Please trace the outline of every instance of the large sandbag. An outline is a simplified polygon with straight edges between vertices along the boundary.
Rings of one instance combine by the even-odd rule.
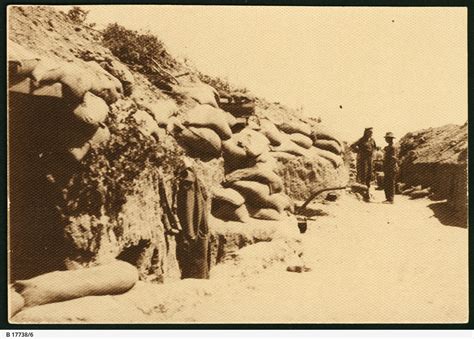
[[[103,125],[101,125],[96,131],[92,137],[89,141],[90,144],[92,148],[96,147],[104,143],[109,140],[111,135],[109,130],[107,126]]]
[[[157,123],[150,114],[145,111],[141,110],[137,110],[132,116],[136,122],[137,122],[139,131],[145,136],[150,137],[154,135],[157,139],[159,131],[159,127]]]
[[[51,84],[57,82],[61,82],[63,85],[63,90],[81,102],[86,93],[92,89],[92,82],[94,79],[93,75],[85,70],[85,68],[79,68],[77,64],[69,63],[60,63],[50,60],[45,59],[40,61],[32,72],[32,76],[35,86],[39,87],[44,84]]]
[[[300,121],[285,121],[277,124],[278,129],[288,134],[296,133],[300,133],[307,136],[311,136],[311,127],[307,124]]]
[[[9,76],[14,78],[9,79],[10,82],[17,82],[31,76],[32,71],[35,69],[40,60],[37,59],[21,59],[14,62],[9,62]]]
[[[411,199],[417,199],[430,196],[431,194],[431,190],[430,188],[427,188],[423,189],[417,189],[410,193],[409,195]]]
[[[211,156],[216,158],[220,156],[221,152],[222,143],[219,137],[216,132],[211,129],[207,128],[202,128],[190,127],[188,128],[183,128],[177,135],[178,139],[182,141],[187,147],[198,154]]]
[[[182,93],[188,96],[197,102],[203,105],[209,105],[219,109],[217,102],[219,95],[217,91],[212,87],[206,84],[201,84],[191,87],[176,87],[174,88],[177,92]]]
[[[77,161],[81,161],[87,154],[91,148],[94,148],[104,143],[110,139],[111,135],[109,130],[106,125],[101,125],[89,140],[85,142],[82,146],[78,147],[69,148],[68,151],[73,157]]]
[[[328,140],[333,140],[337,142],[340,146],[342,146],[342,142],[337,133],[326,126],[320,123],[313,127],[313,131],[312,135],[314,140],[315,141],[319,139]]]
[[[238,145],[236,140],[232,138],[232,139],[227,140],[222,142],[223,156],[226,163],[229,162],[235,162],[237,166],[238,164],[246,161],[249,156],[248,155],[246,150],[242,146]]]
[[[93,78],[92,83],[91,92],[102,98],[109,104],[116,102],[120,97],[123,92],[123,87],[121,82],[116,78],[109,73],[104,69],[95,61],[91,61],[85,63],[87,67]]]
[[[104,70],[96,63],[90,63],[82,64],[78,62],[59,63],[48,60],[41,60],[32,72],[32,78],[36,86],[43,84],[49,84],[57,82],[61,82],[65,87],[62,88],[69,94],[81,101],[86,93],[90,92],[102,98],[106,103],[110,104],[119,99],[122,88],[120,81],[113,77]]]
[[[282,212],[286,210],[290,211],[294,211],[294,205],[291,199],[286,194],[282,193],[277,193],[279,194],[271,194],[267,197],[261,207],[265,207],[274,209],[281,213]]]
[[[227,140],[231,138],[232,134],[227,118],[226,113],[222,110],[212,107],[208,105],[198,105],[193,108],[186,113],[184,119],[183,123],[185,126],[204,127],[209,128],[216,132],[222,140]]]
[[[422,190],[422,186],[421,185],[414,187],[410,187],[408,188],[403,190],[402,193],[404,195],[409,195],[416,190]]]
[[[254,130],[250,128],[243,128],[240,132],[233,135],[231,139],[234,139],[237,144],[246,149],[247,155],[255,158],[269,150],[270,142],[266,136],[262,133],[258,131]]]
[[[251,206],[258,207],[265,207],[265,202],[268,198],[270,194],[269,186],[268,185],[253,181],[248,181],[243,180],[230,183],[230,187],[234,189],[240,193],[245,198],[246,204]]]
[[[159,101],[150,102],[145,100],[143,101],[137,101],[137,106],[141,109],[149,111],[159,126],[163,127],[167,126],[169,122],[172,115],[178,111],[178,107],[174,100],[169,99],[157,100]]]
[[[87,154],[91,148],[91,146],[89,142],[87,142],[82,146],[80,147],[76,147],[68,149],[68,151],[76,161],[81,161]]]
[[[109,112],[109,108],[103,99],[100,98],[89,92],[86,92],[81,103],[74,109],[73,113],[75,117],[84,122],[88,124],[97,125],[100,123],[104,122]]]
[[[110,61],[101,63],[102,67],[121,82],[124,89],[124,94],[127,96],[132,95],[134,79],[133,75],[126,65],[122,64],[122,63],[115,60],[108,60]]]
[[[238,121],[237,120],[231,113],[224,111],[226,119],[227,122],[230,128],[233,128],[236,124],[237,126]]]
[[[272,220],[276,221],[281,220],[286,216],[282,213],[281,213],[274,209],[270,208],[261,208],[259,209],[254,209],[250,212],[252,218],[264,220]]]
[[[308,150],[298,145],[292,141],[291,140],[287,140],[284,142],[279,146],[271,146],[270,149],[271,152],[284,152],[292,154],[298,156],[308,156]]]
[[[323,158],[331,162],[335,168],[337,168],[343,165],[343,161],[342,157],[331,152],[314,147],[310,150],[315,153],[314,154]]]
[[[245,203],[245,199],[244,198],[240,193],[235,190],[230,188],[214,187],[211,190],[212,195],[212,199],[215,200],[224,201],[232,205],[236,206],[240,206]]]
[[[227,202],[223,201],[212,201],[211,214],[217,218],[226,221],[234,221],[245,222],[249,221],[249,213],[245,204],[239,205],[241,206],[236,206]]]
[[[11,317],[21,310],[24,306],[25,305],[25,301],[23,297],[12,288],[10,288],[8,293],[9,301],[9,316]]]
[[[282,192],[283,188],[283,182],[281,178],[272,170],[266,166],[258,164],[252,167],[240,169],[236,170],[229,174],[225,176],[224,186],[228,185],[233,182],[242,180],[246,180],[259,182],[268,185],[270,189],[270,194]]]
[[[293,133],[289,135],[290,140],[297,144],[298,145],[306,149],[308,149],[312,147],[313,146],[313,142],[311,138],[303,134],[299,133]]]
[[[285,141],[288,137],[284,134],[276,127],[274,123],[269,120],[265,119],[261,119],[260,122],[261,131],[269,140],[271,145],[274,146],[278,146]]]
[[[329,151],[338,155],[342,153],[342,148],[340,144],[336,141],[334,140],[330,140],[318,139],[314,141],[314,146],[321,149]]]
[[[265,167],[274,171],[279,167],[278,162],[276,158],[274,157],[270,151],[263,153],[256,158],[256,164],[258,165],[262,165],[267,166]]]
[[[21,280],[14,283],[14,288],[21,294],[25,301],[25,306],[29,307],[39,305],[68,300],[93,295],[107,295],[124,293],[133,287],[138,279],[138,271],[134,266],[122,261],[116,261],[109,264],[89,268],[85,268],[71,271],[57,271],[44,274],[28,280]]]
[[[282,161],[289,161],[297,158],[298,156],[295,155],[287,152],[275,151],[271,151],[270,154],[276,159]]]

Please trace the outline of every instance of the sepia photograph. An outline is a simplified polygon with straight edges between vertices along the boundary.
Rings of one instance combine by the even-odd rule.
[[[467,324],[469,320],[468,181],[468,74],[467,7],[368,7],[185,5],[29,5],[6,6],[7,32],[7,169],[8,183],[7,264],[8,322],[12,324],[177,324]]]

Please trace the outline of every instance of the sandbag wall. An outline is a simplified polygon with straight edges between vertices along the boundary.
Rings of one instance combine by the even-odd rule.
[[[9,64],[10,95],[9,100],[9,141],[9,168],[11,188],[11,200],[10,213],[12,266],[17,277],[27,277],[57,268],[70,250],[63,240],[63,232],[65,221],[59,207],[63,201],[62,194],[73,174],[80,170],[80,160],[93,148],[99,147],[109,139],[110,134],[105,122],[109,109],[108,105],[116,101],[122,94],[122,86],[120,81],[101,68],[98,64],[84,63],[80,66],[75,63],[64,63],[42,59],[24,59],[20,57],[10,57]]]
[[[338,180],[344,180],[342,173],[341,143],[328,132],[289,116],[286,123],[273,124],[269,119],[257,118],[248,126],[239,125],[233,116],[218,107],[216,91],[208,85],[193,83],[172,87],[185,100],[179,105],[114,59],[88,55],[87,61],[67,62],[20,55],[9,58],[10,95],[9,99],[10,159],[9,167],[11,196],[10,220],[12,281],[60,269],[73,269],[109,263],[116,258],[137,266],[141,280],[161,281],[180,278],[174,250],[175,242],[164,221],[162,192],[170,201],[179,159],[185,154],[193,158],[196,171],[209,189],[212,213],[219,219],[245,221],[251,218],[278,220],[291,213],[295,199],[307,197],[315,185],[329,185],[331,175]]]
[[[165,121],[177,108],[173,101],[145,91],[139,85],[134,88],[133,77],[123,64],[115,62],[53,62],[40,58],[26,59],[12,56],[10,60],[9,128],[11,132],[9,149],[10,197],[11,280],[26,279],[43,273],[65,268],[73,269],[107,263],[117,257],[132,264],[138,268],[141,279],[160,281],[164,279],[179,279],[179,271],[173,251],[174,239],[166,233],[162,220],[163,213],[160,198],[159,182],[163,182],[170,197],[175,164],[181,153],[176,143],[156,121]],[[211,168],[201,172],[213,172]]]
[[[407,187],[414,186],[419,186],[431,189],[432,197],[437,200],[442,200],[446,199],[450,207],[457,213],[466,213],[467,209],[467,165],[462,163],[461,164],[447,163],[407,163],[402,163],[400,175],[400,179]]]
[[[211,213],[216,217],[223,220],[247,222],[250,217],[259,219],[280,220],[288,213],[293,211],[294,199],[306,199],[315,188],[338,186],[347,182],[347,175],[344,165],[343,156],[344,146],[332,131],[320,124],[309,124],[291,117],[276,125],[268,119],[255,117],[248,126],[238,123],[233,115],[219,108],[217,103],[218,95],[212,87],[205,85],[188,88],[175,88],[179,92],[186,93],[193,100],[184,107],[179,114],[172,116],[164,123],[168,131],[186,151],[188,155],[206,162],[217,159],[223,158],[225,177],[219,186],[211,186]],[[290,186],[296,182],[304,187]],[[291,170],[300,171],[296,175]]]
[[[452,124],[408,133],[400,140],[400,181],[405,184],[406,188],[421,186],[420,195],[426,189],[430,189],[430,197],[434,200],[446,200],[452,211],[463,217],[467,217],[467,176],[468,128],[467,123],[461,126]]]

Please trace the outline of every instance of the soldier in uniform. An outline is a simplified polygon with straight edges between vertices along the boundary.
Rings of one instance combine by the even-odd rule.
[[[358,182],[367,186],[367,193],[365,199],[367,202],[369,199],[369,191],[370,185],[372,178],[373,158],[373,154],[376,148],[376,143],[372,137],[373,133],[373,127],[365,128],[364,135],[357,141],[350,146],[352,150],[357,153],[357,180]]]
[[[393,204],[394,202],[395,187],[396,179],[398,168],[397,151],[393,143],[395,137],[392,132],[387,132],[385,136],[385,140],[388,145],[384,149],[384,161],[383,165],[384,169],[384,187],[386,199],[383,203]]]

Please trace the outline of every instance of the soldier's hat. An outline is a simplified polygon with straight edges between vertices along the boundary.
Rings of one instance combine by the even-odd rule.
[[[385,138],[395,138],[394,134],[391,132],[387,132],[385,136]]]
[[[373,127],[367,127],[366,129],[365,127],[365,131],[373,130]]]

